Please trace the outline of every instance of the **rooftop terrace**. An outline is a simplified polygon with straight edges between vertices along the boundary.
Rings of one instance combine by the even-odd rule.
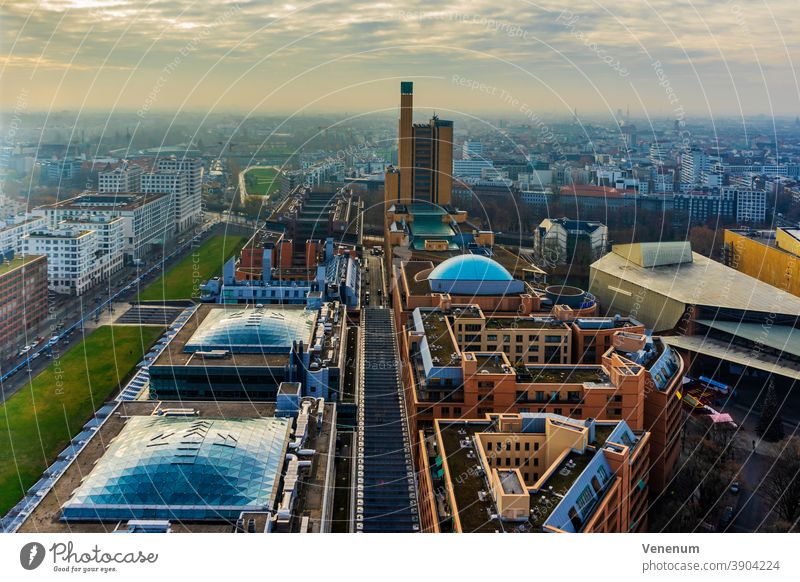
[[[546,317],[491,317],[486,319],[486,329],[511,329],[515,328],[524,329],[568,329],[567,323],[555,319]]]
[[[609,377],[603,368],[599,366],[564,367],[558,366],[525,366],[521,369],[517,369],[519,382],[542,383],[572,384],[597,383],[604,384],[609,381]]]
[[[439,312],[421,312],[422,320],[432,359],[438,358],[438,363],[444,365],[448,364],[451,360],[451,357],[457,350],[449,331],[445,316]]]

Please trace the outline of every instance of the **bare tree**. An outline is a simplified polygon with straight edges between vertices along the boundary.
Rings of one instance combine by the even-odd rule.
[[[765,498],[769,501],[780,518],[790,523],[794,523],[800,516],[800,437],[794,436],[788,443],[764,481],[761,490]]]

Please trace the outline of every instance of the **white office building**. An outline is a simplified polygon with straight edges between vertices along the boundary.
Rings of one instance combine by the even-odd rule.
[[[156,172],[151,172],[141,175],[142,193],[165,193],[171,195],[173,203],[173,218],[176,233],[181,233],[194,224],[197,213],[194,203],[189,191],[188,173],[174,170],[163,170]]]
[[[97,261],[103,264],[97,265],[103,272],[102,280],[119,271],[124,266],[124,247],[125,219],[118,217],[88,216],[68,218],[59,225],[61,229],[80,230],[90,230],[96,232],[97,246]]]
[[[179,234],[202,220],[202,203],[203,165],[200,159],[171,156],[158,159],[154,171],[148,175],[155,177],[147,179],[143,174],[142,181],[142,191],[150,193],[166,192],[175,194],[174,199],[174,216],[176,230]],[[185,188],[182,184],[181,180],[169,177],[177,172],[185,175]],[[175,190],[156,190],[160,183],[163,188],[171,187]]]
[[[113,169],[104,171],[98,173],[98,192],[103,193],[124,193],[139,192],[141,187],[141,178],[143,171],[140,165],[123,162],[122,164]]]
[[[98,261],[97,243],[98,239],[96,231],[64,227],[53,229],[42,229],[30,232],[24,239],[25,254],[43,255],[47,256],[48,276],[48,288],[57,293],[72,295],[81,295],[103,279],[102,261]]]
[[[692,149],[682,153],[681,158],[681,184],[693,186],[702,184],[703,177],[709,170],[709,157],[702,150],[696,149]]]
[[[736,200],[736,221],[739,223],[761,223],[765,221],[766,217],[766,191],[746,188],[722,188],[723,197]]]
[[[24,249],[23,237],[33,230],[40,229],[44,227],[46,223],[45,219],[38,216],[25,214],[10,217],[6,220],[0,221],[0,253],[5,254],[12,250],[15,255],[22,253]]]
[[[175,225],[171,194],[109,194],[85,193],[76,197],[53,204],[36,208],[34,213],[45,218],[49,228],[58,228],[61,222],[67,220],[85,220],[92,217],[121,218],[123,222],[123,252],[127,261],[140,260],[152,250],[158,251],[171,242],[175,235]]]
[[[462,157],[465,159],[473,157],[482,157],[484,152],[483,144],[478,140],[468,140],[463,143],[462,149]]]
[[[494,168],[492,161],[478,158],[459,159],[453,159],[453,175],[458,178],[480,178],[484,170],[490,170]]]

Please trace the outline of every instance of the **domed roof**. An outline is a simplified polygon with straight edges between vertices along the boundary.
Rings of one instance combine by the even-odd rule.
[[[190,352],[202,350],[226,350],[231,352],[252,353],[268,352],[284,348],[288,351],[294,342],[302,341],[308,344],[314,322],[314,312],[306,309],[292,309],[277,307],[258,307],[230,312],[224,309],[213,310],[200,325],[185,346],[185,351]]]
[[[263,511],[269,508],[273,497],[273,491],[282,470],[287,430],[290,420],[283,418],[247,418],[237,419],[134,416],[128,420],[118,438],[113,440],[108,449],[63,508],[65,519],[227,519],[237,517],[241,511]]]
[[[467,254],[448,259],[440,264],[429,273],[428,280],[433,281],[513,281],[512,275],[499,263],[489,258],[479,255]]]

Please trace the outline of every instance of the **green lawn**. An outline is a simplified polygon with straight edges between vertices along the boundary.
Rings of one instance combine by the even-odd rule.
[[[279,171],[273,168],[251,168],[245,172],[245,182],[247,194],[251,196],[269,196],[280,188],[280,175]]]
[[[199,297],[199,286],[210,278],[220,275],[225,261],[240,250],[246,241],[244,236],[218,235],[210,238],[195,250],[169,269],[139,294],[139,301],[179,300]]]
[[[89,334],[82,343],[72,347],[31,382],[0,406],[0,515],[5,514],[40,477],[45,468],[53,462],[56,456],[82,428],[91,416],[131,374],[134,367],[164,330],[159,327],[117,326],[102,326]]]

